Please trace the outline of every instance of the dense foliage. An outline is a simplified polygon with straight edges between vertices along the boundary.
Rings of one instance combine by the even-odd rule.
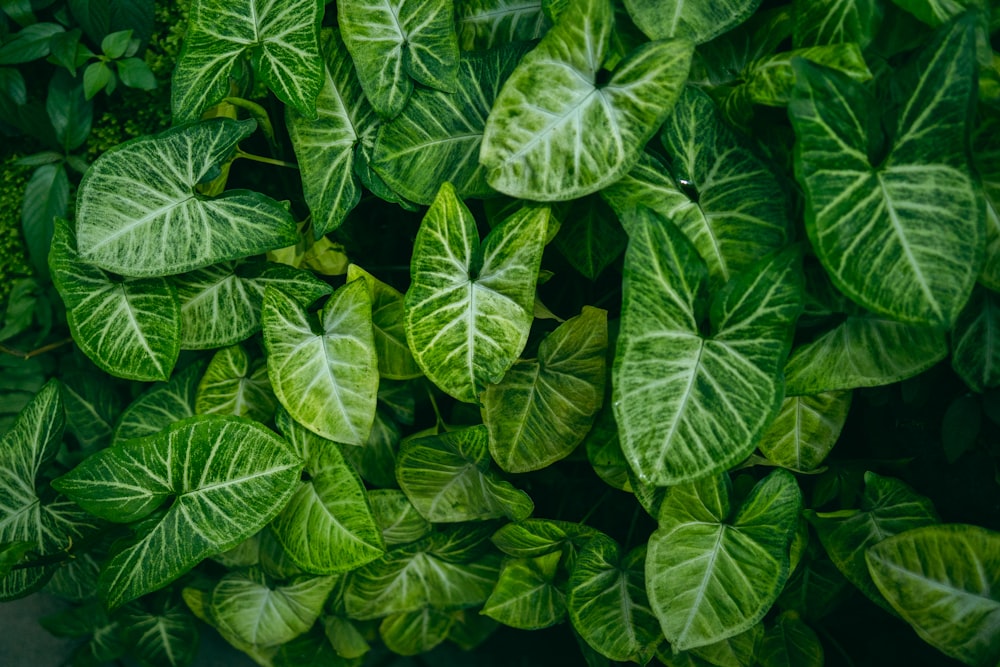
[[[31,274],[12,285],[0,334],[0,601],[47,590],[73,605],[43,623],[55,634],[80,639],[74,664],[190,665],[204,622],[261,665],[661,663],[668,666],[1000,664],[1000,58],[994,50],[1000,9],[985,0],[622,0],[193,0],[189,12],[118,0],[25,1],[0,3],[0,129],[11,139],[4,159],[35,171],[5,173],[2,195],[17,197]],[[123,85],[140,97],[107,106]]]

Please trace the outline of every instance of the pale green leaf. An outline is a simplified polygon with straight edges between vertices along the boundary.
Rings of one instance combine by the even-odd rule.
[[[396,654],[409,656],[427,652],[443,642],[447,637],[456,619],[454,613],[447,613],[428,607],[420,610],[389,615],[382,622],[379,627],[379,633],[388,648]]]
[[[698,43],[705,42],[737,26],[751,16],[760,4],[760,0],[716,0],[712,2],[703,2],[696,0],[626,0],[625,6],[636,25],[651,39],[661,39],[671,37],[682,37]]]
[[[69,221],[57,219],[50,253],[52,278],[67,309],[67,322],[76,344],[101,369],[113,375],[139,381],[162,380],[169,378],[180,351],[181,313],[177,292],[164,278],[113,278],[100,269],[80,260]]]
[[[781,405],[783,385],[780,371],[789,347],[792,327],[803,305],[798,251],[788,250],[766,258],[728,282],[715,296],[708,314],[700,297],[707,284],[707,272],[694,247],[677,228],[648,209],[639,209],[632,217],[625,268],[622,322],[613,372],[613,398],[623,452],[641,481],[657,485],[671,485],[725,470],[749,455]]]
[[[607,311],[585,306],[580,314],[560,325],[540,343],[536,360],[520,360],[509,370],[500,383],[489,386],[483,395],[483,417],[489,432],[490,453],[499,466],[507,472],[526,472],[543,468],[569,455],[581,441],[592,425],[603,400],[606,373],[605,360],[607,349]]]
[[[717,642],[692,649],[686,653],[693,658],[702,660],[709,664],[724,667],[742,667],[755,664],[759,646],[764,634],[763,622],[758,622],[745,631]]]
[[[115,618],[124,631],[124,638],[133,655],[142,656],[143,661],[151,665],[162,665],[170,667],[183,667],[192,664],[198,652],[199,633],[195,618],[178,598],[175,602],[167,597],[161,601],[147,600],[127,605]]]
[[[1000,663],[1000,595],[1000,534],[978,526],[952,524],[916,528],[886,539],[867,549],[865,556],[869,571],[876,585],[892,606],[914,629],[920,637],[947,655],[970,665],[989,667]]]
[[[785,470],[776,470],[755,487],[736,513],[731,512],[731,490],[728,475],[722,474],[669,488],[660,510],[659,527],[650,538],[646,563],[647,590],[652,609],[658,618],[664,634],[676,650],[686,650],[714,643],[745,631],[762,619],[777,598],[789,574],[789,549],[802,507],[802,497],[794,478]]]
[[[315,101],[322,83],[322,62],[318,42],[318,30],[324,4],[319,0],[194,0],[191,8],[183,47],[173,74],[171,89],[171,105],[175,123],[197,120],[206,109],[230,95],[230,79],[243,67],[252,67],[254,77],[273,91],[280,100],[304,115],[315,117]]]
[[[809,471],[818,467],[835,445],[846,420],[851,403],[851,392],[843,391],[785,398],[779,412],[757,446],[767,458],[778,465],[797,471]]]
[[[324,633],[338,655],[348,660],[359,658],[365,655],[371,648],[357,624],[340,616],[324,614],[322,620],[324,629]]]
[[[500,477],[492,468],[488,445],[489,435],[485,426],[476,426],[432,436],[416,438],[404,441],[398,454],[396,474],[400,487],[420,514],[430,522],[457,522],[481,520],[506,516],[515,521],[528,517],[533,510],[533,503],[528,495]]]
[[[553,240],[555,246],[578,272],[595,282],[605,268],[618,259],[624,251],[628,240],[615,213],[601,197],[595,194],[572,201],[568,209],[560,215],[562,222]],[[612,185],[601,193],[616,186]]]
[[[261,359],[253,363],[242,346],[236,345],[219,350],[213,357],[200,381],[195,399],[195,413],[200,414],[228,414],[249,418],[266,424],[274,414],[276,402],[268,380],[266,367]]]
[[[495,588],[484,604],[481,613],[503,624],[523,630],[535,630],[549,627],[563,620],[566,613],[566,595],[555,583],[561,554],[556,552],[533,558],[512,558],[505,561]]]
[[[464,402],[475,403],[486,385],[500,380],[523,350],[532,320],[536,282],[549,219],[548,208],[523,207],[493,229],[481,244],[475,221],[450,184],[444,183],[422,222],[414,244],[411,265],[411,284],[405,296],[405,327],[410,350],[428,378],[444,391]]]
[[[363,279],[369,290],[372,304],[372,318],[375,346],[380,377],[393,380],[404,380],[419,377],[423,374],[413,357],[407,343],[404,325],[405,314],[403,294],[391,286],[379,280],[357,265],[353,264],[348,266],[347,281],[351,282],[357,279]]]
[[[239,259],[296,243],[296,224],[285,207],[267,196],[247,190],[231,190],[211,199],[197,194],[195,186],[218,165],[230,158],[237,143],[255,130],[256,122],[217,119],[171,129],[159,134],[135,139],[105,152],[88,169],[81,182],[76,199],[77,242],[81,259],[121,275],[143,277],[175,274],[227,260]]]
[[[619,179],[637,162],[644,146],[669,113],[687,77],[693,46],[685,39],[658,41],[641,45],[618,63],[608,83],[598,83],[598,75],[606,58],[614,22],[614,12],[611,0],[576,0],[560,14],[558,22],[521,61],[501,90],[487,121],[480,155],[490,185],[508,195],[535,200],[570,200],[597,191]]]
[[[824,654],[823,647],[816,633],[800,619],[796,612],[785,612],[778,617],[774,623],[766,632],[763,638],[758,659],[761,667],[824,667]]]
[[[372,508],[372,513],[380,529],[386,544],[404,544],[417,541],[431,532],[432,528],[431,524],[419,514],[403,492],[397,489],[375,489],[367,492],[368,499]]]
[[[454,91],[459,57],[459,52],[454,19],[454,4],[452,0],[430,0],[422,2],[398,0],[341,0],[337,5],[337,18],[345,44],[354,61],[360,83],[369,101],[380,116],[391,119],[404,108],[414,88],[414,82],[446,92]]]
[[[543,9],[544,2],[540,0],[455,0],[456,24],[459,45],[462,50],[488,50],[511,42],[535,40],[543,36],[551,25]]]
[[[795,27],[793,34],[793,45],[797,48],[809,46],[856,43],[863,49],[872,41],[885,13],[880,0],[794,0]]]
[[[272,288],[265,292],[262,317],[269,375],[276,397],[295,420],[318,435],[330,440],[347,444],[362,445],[367,439],[375,416],[378,381],[377,361],[373,338],[371,300],[365,282],[356,280],[338,289],[328,300],[319,313],[319,329],[314,323],[315,316],[282,291]]]
[[[535,558],[557,552],[563,554],[567,568],[571,569],[579,551],[598,533],[595,529],[585,524],[547,519],[530,518],[520,521],[506,524],[494,533],[491,539],[495,546],[508,555],[517,558]]]
[[[142,526],[136,542],[113,556],[102,569],[99,591],[111,609],[163,586],[176,579],[209,555],[227,550],[259,531],[282,507],[293,492],[302,464],[273,433],[257,423],[235,417],[196,416],[181,422],[159,434],[100,451],[51,484],[96,516],[116,522],[131,522],[150,517]],[[153,513],[170,498],[174,500],[164,513]]]
[[[176,422],[195,415],[195,400],[197,388],[205,368],[204,362],[194,361],[178,371],[167,381],[154,384],[136,399],[123,411],[115,427],[112,445],[117,445],[126,440],[154,435]]]
[[[1000,385],[1000,294],[981,287],[977,287],[966,307],[959,317],[951,334],[952,366],[955,371],[973,391],[979,392]]]

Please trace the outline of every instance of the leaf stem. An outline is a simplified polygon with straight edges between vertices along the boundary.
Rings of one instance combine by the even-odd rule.
[[[26,352],[8,347],[4,345],[0,344],[0,353],[8,354],[23,360],[27,360],[40,355],[62,347],[73,342],[73,338],[70,337],[65,339],[51,343],[36,349]]]
[[[298,164],[248,153],[247,153],[240,149],[237,149],[235,158],[242,158],[266,164],[299,170]]]

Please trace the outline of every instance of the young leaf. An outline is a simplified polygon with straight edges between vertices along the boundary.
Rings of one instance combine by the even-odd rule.
[[[821,464],[835,444],[845,423],[851,403],[851,391],[789,397],[785,399],[779,412],[757,446],[770,461],[787,468],[798,471],[811,471]]]
[[[548,208],[523,207],[492,230],[481,244],[473,215],[457,196],[451,184],[444,183],[422,222],[414,244],[411,265],[412,282],[405,296],[405,327],[410,350],[425,374],[442,390],[462,401],[475,403],[486,384],[498,382],[512,365],[524,347],[533,317],[534,292],[549,219]]]
[[[379,526],[386,544],[404,544],[417,541],[430,533],[433,526],[419,514],[402,491],[395,489],[376,489],[368,491],[367,495],[372,508],[372,513]]]
[[[154,136],[137,138],[105,152],[91,166],[81,181],[77,201],[77,241],[81,259],[121,275],[143,277],[175,274],[227,260],[239,259],[296,243],[297,235],[294,221],[285,207],[264,195],[246,190],[233,190],[211,199],[196,194],[195,186],[220,163],[230,157],[237,143],[255,130],[256,122],[217,119],[173,128]]]
[[[761,667],[784,667],[793,665],[797,667],[824,667],[824,651],[819,639],[814,631],[800,619],[796,612],[783,612],[764,635],[758,659]]]
[[[94,515],[114,522],[133,522],[148,517],[169,498],[174,498],[171,506],[143,525],[137,542],[112,557],[105,565],[100,578],[100,594],[112,609],[175,580],[207,556],[227,550],[259,531],[283,506],[292,493],[303,465],[272,432],[257,423],[234,417],[196,416],[169,427],[165,432],[97,452],[68,473],[52,481],[53,487],[69,496]]]
[[[408,612],[393,614],[386,617],[379,626],[379,633],[388,648],[399,655],[409,656],[430,651],[445,640],[456,620],[454,613],[448,613],[426,607],[424,609]]]
[[[684,234],[649,209],[638,209],[629,223],[630,243],[626,254],[622,320],[613,374],[613,396],[622,449],[641,481],[658,485],[672,485],[724,470],[748,456],[780,407],[782,397],[781,368],[790,343],[791,329],[801,309],[802,289],[797,250],[786,250],[763,260],[729,282],[715,297],[711,306],[711,334],[703,334],[700,294],[707,281],[705,266]]]
[[[371,301],[366,283],[356,280],[338,289],[328,300],[319,315],[321,328],[317,333],[312,322],[313,316],[291,297],[278,289],[270,288],[265,293],[262,317],[269,375],[276,397],[296,421],[327,440],[362,446],[368,437],[375,414],[378,382],[378,369],[372,329]]]
[[[662,39],[670,37],[682,37],[698,43],[705,42],[744,22],[760,6],[760,0],[724,0],[707,3],[690,0],[626,0],[625,5],[629,14],[638,27],[651,39]]]
[[[504,471],[517,473],[541,469],[570,454],[589,430],[603,399],[606,373],[605,362],[607,351],[607,311],[585,306],[580,314],[562,324],[540,343],[536,361],[518,361],[498,384],[490,385],[483,395],[483,417],[489,432],[490,454]]]
[[[554,582],[558,571],[561,554],[556,552],[547,555],[530,558],[512,558],[505,561],[495,588],[485,603],[481,613],[503,624],[524,630],[535,630],[549,627],[563,620],[566,613],[565,593]]]
[[[978,286],[959,317],[952,332],[952,367],[955,371],[973,391],[980,392],[1000,384],[1000,294]]]
[[[376,353],[380,377],[395,380],[404,380],[420,377],[422,373],[411,353],[407,343],[404,325],[405,311],[403,294],[391,286],[379,280],[355,264],[348,266],[347,279],[349,283],[361,277],[369,289],[372,303],[372,318]]]
[[[969,665],[995,665],[1000,659],[1000,644],[995,640],[1000,634],[1000,597],[997,592],[1000,581],[1000,534],[977,526],[952,524],[915,528],[883,540],[865,551],[867,568],[879,590],[894,608],[923,639],[944,653]]]
[[[281,101],[307,116],[316,117],[315,101],[322,84],[322,59],[319,52],[318,32],[323,6],[319,0],[241,0],[235,3],[228,0],[195,0],[191,9],[183,47],[173,74],[171,103],[175,124],[197,120],[206,108],[219,102],[230,93],[230,76],[239,65],[248,61],[257,79],[269,87]]]
[[[111,444],[115,446],[126,440],[154,435],[176,422],[195,415],[195,401],[197,388],[205,367],[205,363],[196,361],[179,370],[165,383],[156,383],[129,405],[122,413],[115,426],[114,437]]]
[[[200,381],[195,399],[195,413],[200,414],[228,414],[249,418],[266,424],[274,414],[276,404],[274,395],[268,380],[266,367],[261,360],[253,364],[242,346],[237,345],[219,350],[213,357]]]
[[[396,475],[400,486],[419,513],[427,520],[435,523],[473,521],[506,516],[516,521],[528,517],[535,508],[529,496],[501,478],[491,469],[488,445],[489,436],[485,426],[477,426],[439,435],[411,439],[402,444],[397,461]]]
[[[802,507],[801,493],[792,475],[784,470],[776,470],[757,485],[731,519],[731,486],[727,474],[717,475],[669,488],[660,510],[659,527],[650,538],[646,563],[647,590],[653,611],[659,619],[663,633],[676,650],[686,650],[711,644],[743,632],[761,620],[776,600],[789,574],[789,549]]]
[[[463,51],[478,50],[487,50],[513,42],[534,40],[543,36],[551,25],[543,9],[544,2],[540,0],[455,0],[456,22],[459,46]]]
[[[556,24],[533,50],[524,57],[503,87],[488,117],[479,160],[486,167],[489,185],[506,194],[531,200],[569,200],[597,191],[619,179],[637,162],[643,147],[671,110],[687,77],[692,50],[691,42],[681,39],[642,44],[617,65],[607,84],[598,84],[598,74],[606,58],[614,20],[611,0],[576,0],[563,10]]]

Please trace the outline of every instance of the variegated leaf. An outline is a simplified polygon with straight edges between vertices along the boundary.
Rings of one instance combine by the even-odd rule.
[[[375,346],[380,377],[392,380],[405,380],[419,377],[423,374],[413,357],[407,343],[404,325],[405,312],[403,294],[391,286],[379,280],[357,265],[352,264],[348,267],[347,282],[362,279],[368,287],[372,305],[372,320]]]
[[[463,50],[487,50],[513,42],[539,39],[551,25],[543,9],[544,2],[540,0],[455,0],[456,20],[459,46]]]
[[[137,398],[124,410],[115,426],[112,446],[117,445],[126,440],[154,435],[176,422],[194,415],[197,388],[205,368],[205,362],[195,361],[178,371],[166,383],[156,383]]]
[[[629,14],[638,27],[651,39],[661,39],[671,37],[682,37],[698,43],[705,42],[743,23],[760,6],[760,0],[715,0],[711,2],[701,2],[697,0],[626,0],[625,5]]]
[[[245,417],[264,423],[269,422],[276,408],[276,401],[268,379],[266,366],[261,358],[252,364],[249,356],[242,346],[237,345],[219,350],[213,357],[200,381],[195,399],[195,413],[200,414],[227,414]]]
[[[555,582],[561,556],[557,551],[546,555],[532,558],[512,558],[505,561],[495,588],[485,603],[481,613],[508,626],[524,630],[535,630],[549,627],[563,620],[566,613],[566,594]]]
[[[834,446],[846,421],[852,395],[849,390],[785,398],[779,412],[763,436],[758,446],[762,453],[771,461],[778,465],[797,471],[809,471],[819,466]]]

